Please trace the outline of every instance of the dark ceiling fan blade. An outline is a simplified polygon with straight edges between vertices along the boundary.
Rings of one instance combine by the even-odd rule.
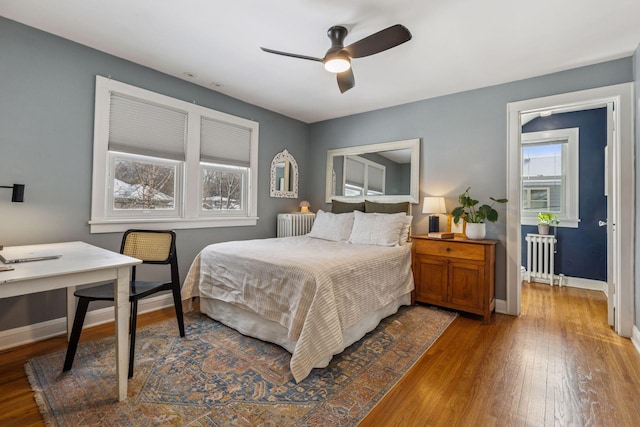
[[[343,49],[348,52],[350,58],[360,58],[375,54],[389,49],[411,40],[412,36],[407,28],[400,24],[396,24],[355,42]]]
[[[311,57],[309,56],[296,54],[278,51],[262,47],[261,48],[262,50],[269,53],[296,58],[300,59],[311,60],[321,62],[323,62],[323,59],[319,58]]]
[[[354,74],[352,68],[349,69],[341,73],[337,73],[337,83],[342,94],[355,86],[355,79]]]

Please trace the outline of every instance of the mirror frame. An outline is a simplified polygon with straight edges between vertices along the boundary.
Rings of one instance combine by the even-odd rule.
[[[382,202],[403,202],[407,201],[414,204],[419,203],[419,179],[420,147],[420,139],[415,139],[403,140],[342,148],[329,150],[327,152],[326,181],[325,202],[330,204],[332,200],[348,202],[357,202],[367,200]],[[384,151],[400,150],[401,149],[411,149],[410,194],[406,195],[393,195],[371,196],[353,197],[355,196],[336,196],[332,195],[333,182],[334,178],[333,161],[333,156],[343,156]]]
[[[271,162],[270,181],[270,197],[275,198],[298,198],[298,167],[295,158],[289,153],[287,149],[285,149],[281,152],[276,154]],[[292,191],[281,191],[277,189],[276,182],[276,170],[277,164],[284,161],[289,161],[290,165],[290,175],[292,186]]]

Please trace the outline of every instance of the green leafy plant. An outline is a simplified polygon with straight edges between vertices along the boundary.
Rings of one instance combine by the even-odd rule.
[[[538,224],[541,225],[555,225],[559,224],[559,222],[557,214],[541,212],[537,214],[538,220]]]
[[[460,218],[464,218],[469,223],[483,223],[485,220],[491,222],[496,222],[498,218],[498,212],[493,207],[495,203],[506,203],[509,201],[505,198],[497,199],[490,197],[491,205],[485,204],[477,206],[480,202],[472,198],[469,193],[470,187],[458,197],[460,205],[452,211],[454,224],[458,224]]]

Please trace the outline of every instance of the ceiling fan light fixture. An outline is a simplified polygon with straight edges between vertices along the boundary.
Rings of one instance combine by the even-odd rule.
[[[346,56],[341,55],[337,55],[329,59],[324,62],[324,66],[327,71],[334,73],[340,73],[348,70],[351,66],[350,59]]]

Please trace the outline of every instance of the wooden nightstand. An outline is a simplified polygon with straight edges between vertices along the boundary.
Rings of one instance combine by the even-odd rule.
[[[412,236],[412,266],[415,284],[414,299],[415,301],[481,315],[486,323],[490,322],[491,314],[495,307],[495,248],[498,241],[492,240],[471,240],[458,238],[452,239],[431,239],[424,235]]]

